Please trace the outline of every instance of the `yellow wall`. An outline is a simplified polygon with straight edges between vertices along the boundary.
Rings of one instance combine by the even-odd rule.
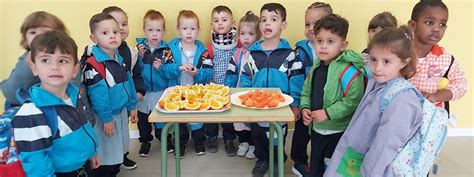
[[[202,30],[199,39],[206,43],[210,37],[210,13],[213,7],[220,4],[228,5],[233,11],[236,21],[250,9],[257,15],[262,4],[270,1],[244,0],[225,1],[219,0],[120,0],[108,1],[76,0],[63,1],[59,0],[44,0],[40,1],[28,0],[0,0],[0,40],[0,79],[6,78],[23,50],[19,45],[20,37],[19,29],[25,17],[32,12],[40,10],[47,11],[60,17],[69,29],[70,34],[81,48],[90,42],[89,37],[88,22],[91,16],[109,5],[116,5],[128,12],[131,33],[127,40],[130,44],[134,44],[134,38],[142,35],[141,28],[142,24],[141,20],[146,10],[153,8],[162,12],[166,19],[167,29],[165,40],[169,40],[175,36],[176,17],[179,10],[188,9],[195,11],[200,18]],[[367,42],[367,34],[366,30],[369,20],[376,14],[383,11],[391,11],[398,19],[400,24],[405,24],[410,17],[411,9],[418,0],[365,0],[361,1],[351,0],[326,0],[332,5],[334,12],[340,14],[350,22],[349,37],[349,48],[360,51],[364,48]],[[473,85],[473,40],[473,13],[474,5],[471,0],[451,0],[445,2],[450,10],[449,26],[443,39],[441,45],[446,47],[450,52],[454,54],[465,70],[469,82]],[[304,38],[304,14],[306,7],[313,1],[294,0],[280,1],[286,8],[288,15],[288,27],[281,36],[293,43]],[[452,112],[456,113],[458,118],[458,127],[465,128],[474,128],[474,123],[472,119],[473,94],[470,89],[465,97],[452,103]],[[4,98],[0,98],[2,104]]]

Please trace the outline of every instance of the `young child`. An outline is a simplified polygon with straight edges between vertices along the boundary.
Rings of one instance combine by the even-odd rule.
[[[415,40],[415,49],[419,59],[419,63],[417,66],[417,72],[410,80],[421,92],[427,99],[441,107],[445,107],[449,113],[449,106],[448,101],[459,99],[467,93],[467,81],[463,70],[460,65],[449,52],[437,44],[443,37],[447,27],[448,17],[448,7],[440,0],[434,1],[421,1],[416,4],[412,12],[411,19],[408,23],[410,29],[414,32]]]
[[[279,87],[283,93],[291,95],[296,100],[290,105],[293,111],[299,104],[299,96],[304,78],[303,74],[304,70],[300,61],[295,60],[294,53],[289,43],[284,39],[280,38],[281,32],[287,27],[286,16],[286,10],[280,3],[269,3],[263,5],[260,11],[260,19],[259,28],[265,40],[254,43],[249,49],[250,53],[249,60],[244,65],[243,72],[240,78],[240,87]],[[269,167],[268,161],[269,143],[275,141],[268,139],[269,127],[269,123],[253,123],[251,126],[251,132],[255,147],[255,154],[258,159],[252,173],[253,176],[263,176]],[[287,134],[287,122],[279,122],[283,129],[284,138]],[[299,110],[294,112],[295,116],[299,116]],[[278,168],[276,167],[274,172],[278,174]]]
[[[236,50],[232,58],[229,62],[229,66],[226,75],[226,81],[225,85],[232,87],[240,87],[240,77],[243,71],[243,64],[247,63],[250,57],[249,49],[251,45],[259,39],[260,39],[261,35],[259,28],[259,17],[255,15],[250,11],[248,11],[245,16],[242,17],[239,22],[238,34],[241,45]],[[248,159],[254,159],[255,157],[254,150],[255,152],[255,147],[253,141],[251,137],[250,127],[243,123],[234,123],[234,129],[236,134],[239,138],[240,143],[238,147],[237,154],[239,156],[244,156]]]
[[[220,5],[213,8],[211,15],[212,36],[211,43],[208,48],[208,52],[212,53],[213,69],[213,73],[212,82],[218,84],[224,84],[229,62],[233,55],[237,46],[237,31],[234,26],[234,22],[232,12],[227,6]],[[223,136],[225,148],[227,156],[232,157],[236,155],[236,149],[233,141],[236,137],[236,135],[232,123],[221,123],[223,130]],[[214,153],[218,152],[217,140],[218,130],[218,123],[206,123],[205,126],[207,136],[209,137],[208,142],[208,152]]]
[[[91,102],[91,107],[98,116],[94,129],[100,142],[98,150],[98,155],[100,159],[101,165],[96,172],[96,176],[110,176],[115,177],[120,170],[120,164],[122,164],[124,159],[124,155],[128,150],[130,138],[128,124],[128,115],[127,111],[130,111],[130,119],[133,124],[137,119],[136,101],[135,88],[130,73],[124,65],[122,57],[118,54],[117,49],[121,45],[121,40],[118,23],[112,16],[106,13],[100,13],[93,16],[90,20],[89,25],[91,33],[90,38],[96,45],[92,45],[92,54],[87,60],[84,71],[84,83],[87,89],[87,93]]]
[[[118,46],[118,51],[120,55],[123,59],[123,63],[124,63],[128,71],[131,71],[131,73],[136,92],[137,101],[143,100],[146,90],[140,68],[136,61],[138,61],[136,57],[138,51],[133,47],[129,47],[127,43],[126,44],[126,39],[129,34],[128,17],[124,10],[119,7],[115,6],[111,6],[104,8],[102,12],[109,14],[114,17],[114,18],[119,24],[121,43],[119,47]],[[137,167],[136,162],[128,158],[127,156],[129,152],[128,151],[124,155],[124,161],[121,167],[125,169],[132,170]]]
[[[211,59],[209,59],[208,54],[205,47],[201,41],[197,40],[197,37],[200,31],[199,19],[195,13],[189,10],[181,10],[177,18],[177,31],[179,35],[179,38],[172,39],[169,44],[174,59],[174,63],[166,64],[160,67],[167,78],[176,78],[169,80],[168,86],[202,84],[207,84],[211,81],[213,72],[212,68],[213,64]],[[204,144],[206,138],[202,123],[190,123],[191,135],[194,141],[197,155],[203,155],[207,153]],[[185,147],[189,138],[189,134],[187,124],[180,124],[180,157],[183,158],[185,153]]]
[[[143,18],[143,28],[146,38],[137,38],[139,52],[138,53],[139,60],[142,70],[142,74],[145,84],[147,92],[142,100],[138,102],[138,118],[139,140],[141,144],[139,151],[139,156],[144,157],[148,156],[153,138],[151,134],[152,126],[148,121],[148,117],[166,88],[168,87],[168,80],[171,78],[165,78],[162,69],[160,68],[162,64],[173,62],[171,51],[166,43],[162,40],[165,32],[165,20],[163,16],[159,11],[153,10],[148,10]],[[159,140],[161,140],[161,130],[165,124],[162,123],[155,123],[155,137]],[[168,145],[167,149],[170,153],[174,151],[174,148],[171,140],[171,136],[168,136]]]
[[[61,20],[57,17],[47,12],[41,11],[37,11],[27,16],[24,21],[20,29],[22,37],[20,44],[26,50],[19,58],[16,64],[14,69],[10,73],[9,77],[1,82],[1,89],[6,99],[5,106],[6,111],[9,107],[20,106],[21,104],[16,98],[16,94],[17,90],[21,88],[27,90],[32,86],[40,82],[39,78],[33,75],[29,65],[31,62],[30,52],[31,44],[32,40],[38,35],[48,31],[60,31],[66,33],[67,29]]]
[[[371,20],[368,25],[368,41],[372,40],[373,36],[377,33],[381,31],[386,28],[395,27],[397,27],[397,20],[395,16],[394,16],[389,12],[383,12],[374,16]],[[368,59],[369,54],[367,49],[362,50],[362,55],[364,58],[365,62],[369,62],[369,57]]]
[[[53,176],[62,177],[82,175],[92,175],[92,169],[98,167],[99,163],[98,158],[96,157],[98,141],[92,127],[87,120],[80,101],[78,101],[78,97],[79,89],[73,84],[69,82],[79,72],[79,68],[77,54],[77,46],[72,38],[69,37],[66,33],[58,31],[52,31],[36,36],[31,45],[28,45],[31,50],[31,69],[34,75],[40,78],[40,84],[33,85],[29,91],[30,95],[26,102],[21,107],[13,120],[14,133],[17,147],[19,151],[19,156],[27,176]],[[45,111],[47,109],[52,112],[55,112],[53,116]]]
[[[328,15],[332,14],[332,9],[330,5],[322,2],[315,2],[309,6],[306,10],[305,17],[305,28],[304,32],[306,39],[297,42],[295,51],[296,55],[296,58],[302,62],[305,70],[305,76],[308,74],[313,64],[317,59],[316,54],[314,50],[314,42],[315,34],[313,29],[316,22],[322,18]],[[307,146],[311,138],[311,137],[308,133],[308,126],[303,125],[303,119],[298,116],[295,122],[295,129],[293,137],[298,137],[292,139],[291,153],[291,157],[294,162],[294,164],[292,168],[292,172],[296,175],[300,177],[309,172],[308,158],[307,151]]]
[[[376,34],[369,43],[368,48],[370,55],[369,65],[372,71],[373,75],[369,80],[365,94],[344,134],[341,138],[332,157],[332,159],[324,175],[329,177],[342,176],[348,172],[356,176],[395,176],[391,165],[398,152],[413,135],[418,128],[422,120],[424,112],[418,96],[419,92],[414,89],[405,90],[394,96],[382,113],[380,107],[382,98],[385,94],[386,90],[394,83],[410,78],[415,74],[417,60],[412,40],[412,36],[406,25],[398,28],[388,28]]]
[[[311,134],[311,176],[323,176],[325,165],[325,158],[331,158],[333,152],[339,140],[350,121],[353,114],[364,93],[364,83],[363,74],[365,73],[363,60],[359,54],[351,50],[346,49],[348,42],[346,39],[349,25],[346,19],[334,14],[321,18],[314,26],[315,38],[315,51],[318,58],[304,83],[303,89],[301,95],[301,103],[300,107],[302,111],[304,125],[309,126]],[[349,77],[352,79],[345,88],[339,79],[348,70],[354,70],[355,74]]]

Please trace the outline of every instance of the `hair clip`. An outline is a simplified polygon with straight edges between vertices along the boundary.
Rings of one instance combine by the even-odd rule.
[[[409,37],[408,33],[405,32],[404,34],[407,39],[412,40],[410,36]]]

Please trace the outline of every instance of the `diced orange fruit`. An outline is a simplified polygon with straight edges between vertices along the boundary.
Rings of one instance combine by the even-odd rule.
[[[168,111],[175,111],[179,110],[179,105],[171,102],[166,102],[164,105],[164,109]]]

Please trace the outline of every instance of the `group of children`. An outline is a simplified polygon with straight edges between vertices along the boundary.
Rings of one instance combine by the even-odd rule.
[[[409,79],[427,99],[435,103],[445,102],[462,97],[466,92],[467,82],[459,63],[444,49],[437,45],[444,35],[448,18],[448,9],[442,1],[421,1],[415,5],[408,26],[397,27],[397,19],[388,12],[378,14],[370,21],[368,29],[370,43],[367,49],[360,53],[347,49],[348,21],[332,12],[330,4],[317,2],[310,5],[305,12],[305,40],[298,41],[294,50],[288,41],[280,37],[282,32],[287,26],[285,7],[278,3],[269,3],[262,6],[259,17],[249,11],[240,20],[236,28],[231,9],[222,5],[214,8],[211,13],[212,39],[208,46],[196,39],[200,32],[199,17],[193,12],[185,9],[179,12],[176,29],[179,36],[166,43],[163,39],[165,31],[165,19],[159,11],[148,10],[143,18],[143,30],[145,38],[136,38],[137,45],[129,46],[125,41],[129,34],[127,14],[120,7],[110,6],[91,18],[89,24],[93,44],[86,47],[79,63],[77,56],[77,46],[69,36],[63,23],[55,16],[45,12],[36,12],[27,17],[21,29],[23,46],[26,50],[7,80],[2,82],[2,90],[7,99],[6,108],[21,106],[13,122],[16,141],[24,168],[28,176],[75,176],[83,173],[102,177],[117,176],[121,165],[129,169],[136,168],[136,163],[127,158],[129,142],[128,122],[138,122],[140,149],[139,156],[145,157],[149,155],[154,128],[156,138],[160,141],[162,124],[148,122],[148,117],[166,88],[177,85],[217,83],[235,87],[278,87],[284,93],[292,96],[295,101],[289,105],[295,116],[295,129],[292,140],[291,158],[294,162],[292,172],[299,176],[343,176],[340,170],[343,158],[349,149],[364,157],[360,170],[361,176],[391,176],[391,161],[410,138],[410,134],[419,122],[423,112],[415,90],[406,91],[396,96],[383,112],[379,111],[380,98],[389,83],[401,80]],[[269,167],[269,143],[276,142],[269,139],[268,122],[222,124],[225,151],[228,156],[244,156],[249,159],[258,158],[252,172],[252,176],[263,176]],[[184,158],[186,145],[191,133],[197,155],[217,152],[218,124],[184,123],[180,125],[180,145],[172,144],[172,134],[168,134],[168,153],[174,152],[174,146],[180,146],[181,152],[180,157]],[[56,126],[50,126],[50,119],[43,109],[51,106],[57,115]],[[29,90],[30,101],[18,101],[16,94],[18,89]],[[438,83],[444,76],[450,80],[446,88],[438,89]],[[87,107],[83,102],[90,105],[95,118],[86,117]],[[285,138],[288,130],[287,122],[280,122]],[[310,162],[306,149],[311,139]],[[237,136],[240,143],[237,149],[233,141]],[[85,99],[80,96],[79,88],[83,89]],[[393,143],[387,143],[386,139],[398,139]]]

